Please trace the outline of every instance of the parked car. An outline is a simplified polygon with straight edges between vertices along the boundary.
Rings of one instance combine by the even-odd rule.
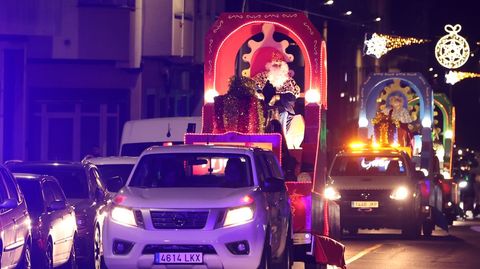
[[[109,192],[118,192],[125,184],[132,170],[138,159],[138,157],[113,156],[111,157],[99,157],[86,159],[82,162],[87,168],[88,170],[92,170],[92,173],[96,173],[101,180],[103,185],[107,188]]]
[[[98,222],[95,227],[96,268],[164,268],[181,265],[185,268],[194,268],[200,264],[210,268],[290,268],[291,224],[290,208],[284,180],[279,163],[272,152],[259,149],[213,146],[186,145],[167,147],[153,147],[143,152],[126,185],[100,215],[105,218],[97,218]]]
[[[8,162],[7,166],[12,172],[19,173],[29,173],[54,176],[58,181],[69,203],[75,207],[77,229],[76,252],[77,261],[82,268],[93,266],[93,225],[97,209],[104,203],[108,193],[95,172],[89,173],[85,166],[80,163],[62,162]]]
[[[14,174],[20,188],[24,195],[26,201],[32,224],[32,260],[36,267],[47,268],[53,268],[62,265],[63,268],[76,268],[75,242],[76,232],[77,231],[74,211],[73,207],[68,204],[65,195],[56,179],[53,176],[28,174]]]
[[[1,236],[0,241],[0,264],[1,268],[18,268],[22,269],[31,268],[31,222],[27,208],[26,202],[12,174],[2,165],[0,165],[0,232]]]

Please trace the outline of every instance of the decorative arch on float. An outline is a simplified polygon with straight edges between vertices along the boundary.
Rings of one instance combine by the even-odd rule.
[[[289,37],[297,43],[304,58],[305,64],[305,83],[304,87],[305,91],[313,89],[318,91],[320,95],[320,103],[325,109],[327,106],[327,76],[326,53],[326,46],[320,34],[303,13],[224,13],[216,21],[207,34],[205,42],[204,85],[205,94],[208,90],[213,90],[219,95],[225,94],[228,88],[228,79],[235,74],[235,58],[242,45],[248,40],[258,33],[262,33],[262,26],[265,24],[271,24],[275,26],[275,31],[283,34]]]

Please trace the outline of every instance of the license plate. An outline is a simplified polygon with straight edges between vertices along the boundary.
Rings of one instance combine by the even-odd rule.
[[[351,204],[352,208],[378,208],[379,206],[379,202],[377,201],[352,201]]]
[[[169,253],[155,253],[154,260],[155,264],[199,264],[203,263],[203,254],[201,253],[179,253],[171,252]]]

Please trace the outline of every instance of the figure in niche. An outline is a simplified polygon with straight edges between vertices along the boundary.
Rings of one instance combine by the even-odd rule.
[[[393,93],[388,97],[387,104],[383,109],[382,112],[394,121],[399,123],[398,124],[397,132],[398,136],[398,143],[402,146],[406,146],[410,145],[411,135],[408,126],[413,120],[412,119],[404,101],[404,97],[399,93]]]
[[[256,74],[253,78],[258,89],[260,89],[264,93],[265,101],[267,108],[274,108],[278,109],[279,115],[279,119],[282,124],[284,134],[286,134],[290,128],[290,124],[295,114],[295,101],[300,93],[300,89],[293,78],[287,63],[281,54],[274,52],[272,55],[272,61],[267,63],[265,66],[266,71]],[[276,92],[272,95],[269,90],[272,85]]]

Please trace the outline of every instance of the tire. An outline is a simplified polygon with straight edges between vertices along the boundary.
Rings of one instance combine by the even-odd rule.
[[[32,267],[31,251],[31,247],[29,243],[28,244],[29,240],[27,240],[25,246],[22,257],[18,265],[17,266],[18,269],[31,269]]]
[[[48,269],[53,269],[53,245],[51,242],[51,240],[48,240],[47,246],[46,250],[43,264],[43,268]]]
[[[269,234],[267,234],[266,237],[262,254],[261,260],[258,269],[273,269],[274,267],[272,266],[271,249],[269,241]]]
[[[286,269],[290,269],[293,264],[292,253],[291,248],[292,250],[293,243],[291,238],[291,234],[289,231],[286,241],[285,249],[284,250],[278,264],[273,264],[273,268]]]
[[[68,260],[65,264],[60,267],[63,269],[76,269],[78,268],[76,258],[75,241],[76,241],[75,238],[74,238],[70,253],[69,259]]]
[[[431,237],[432,235],[433,229],[434,231],[434,226],[435,226],[432,222],[427,220],[427,221],[424,222],[422,226],[423,234],[426,237]]]
[[[323,264],[318,264],[313,256],[309,256],[305,261],[304,269],[326,269],[327,267],[327,265]]]
[[[421,233],[421,225],[416,222],[418,221],[415,221],[411,223],[407,223],[403,229],[402,230],[402,236],[406,239],[410,239],[412,240],[417,239],[420,237]]]
[[[107,267],[105,264],[103,256],[102,245],[100,233],[100,229],[98,227],[95,229],[94,244],[94,250],[93,248],[94,254],[94,268],[97,269],[107,269]]]

